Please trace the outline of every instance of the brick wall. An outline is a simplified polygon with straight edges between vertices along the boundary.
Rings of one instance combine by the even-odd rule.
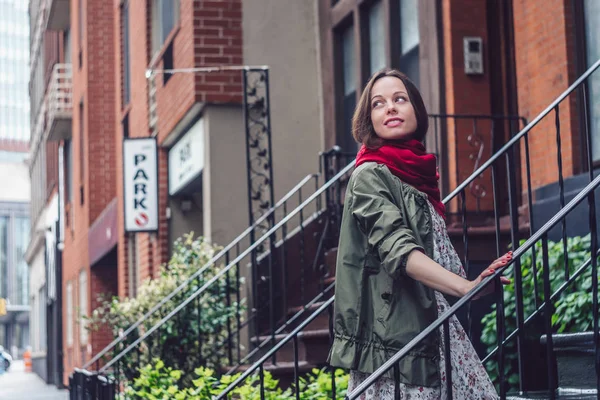
[[[66,206],[70,213],[69,225],[65,227],[65,249],[63,253],[63,292],[66,292],[66,281],[73,281],[74,295],[74,305],[79,304],[78,291],[78,273],[85,268],[88,273],[88,312],[91,312],[91,305],[103,287],[94,278],[89,266],[88,234],[89,228],[96,218],[115,196],[116,164],[114,99],[115,91],[113,20],[112,5],[106,2],[86,1],[72,1],[71,5],[73,90],[73,110],[72,136],[73,166],[72,170],[74,195],[72,204]],[[81,366],[82,362],[90,358],[92,349],[98,349],[107,340],[101,334],[89,336],[89,346],[81,346],[77,323],[74,329],[74,342],[72,347],[67,346],[65,338],[64,381],[68,382],[68,377],[74,367]],[[83,40],[80,40],[78,30],[79,4],[83,4]],[[63,302],[64,332],[66,332],[66,301]],[[80,102],[83,102],[83,116],[79,111]],[[79,56],[81,50],[82,66],[79,65]]]
[[[482,2],[478,0],[444,0],[442,4],[444,63],[446,114],[464,114],[487,115],[491,114],[490,98],[491,94],[488,59],[485,52],[489,51],[486,2]],[[448,187],[452,190],[472,174],[475,160],[470,157],[477,152],[478,148],[472,146],[467,139],[473,131],[472,120],[457,121],[448,118],[447,129],[447,167]],[[482,36],[484,53],[484,75],[466,75],[464,71],[463,46],[463,40],[465,36]],[[483,121],[478,126],[478,132],[485,143],[491,143],[491,133],[490,124]],[[482,203],[482,209],[493,209],[492,197],[488,196]],[[475,208],[475,197],[467,193],[467,206],[470,210]],[[491,177],[485,174],[483,180],[484,185],[491,188]],[[483,158],[487,159],[491,155],[490,147],[486,146]],[[451,210],[456,211],[458,203],[454,200],[450,205]]]
[[[120,118],[115,122],[117,135],[116,147],[117,183],[116,187],[119,204],[119,260],[119,296],[128,295],[127,239],[124,233],[122,171],[122,140],[123,130],[121,120],[128,115],[130,137],[144,137],[149,135],[148,120],[148,82],[144,76],[152,58],[154,68],[164,69],[163,57],[166,51],[172,51],[173,68],[187,68],[205,66],[241,65],[242,58],[241,0],[206,1],[202,0],[180,0],[180,19],[156,55],[151,54],[151,0],[130,2],[129,12],[131,100],[128,105],[121,104],[122,78],[123,74],[121,68],[115,70],[118,96],[116,110]],[[178,73],[173,75],[165,82],[163,73],[157,73],[155,77],[158,122],[157,131],[160,146],[181,120],[197,102],[228,103],[241,103],[241,73],[237,71],[205,74]],[[137,257],[139,261],[140,280],[156,275],[161,265],[167,262],[169,245],[168,223],[166,212],[168,197],[168,148],[159,148],[159,232],[155,234],[137,234]],[[115,65],[122,65],[120,50],[122,44],[121,27],[116,25],[115,30]],[[114,20],[120,21],[120,12],[119,0],[114,0],[113,5]]]
[[[515,32],[515,50],[519,113],[529,120],[533,119],[573,82],[576,77],[573,18],[571,0],[513,0]],[[553,111],[529,134],[530,148],[532,185],[534,189],[558,180],[555,115]],[[579,133],[577,127],[577,114],[574,95],[562,102],[559,109],[563,166],[563,175],[567,177],[580,172],[579,161],[580,147]],[[521,163],[525,164],[525,155],[523,150]]]

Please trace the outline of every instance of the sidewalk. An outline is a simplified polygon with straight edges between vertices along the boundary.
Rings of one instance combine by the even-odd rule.
[[[38,376],[33,372],[28,373],[24,372],[24,363],[20,360],[15,360],[9,371],[0,376],[0,400],[68,400],[68,391],[64,390],[59,390],[54,386],[48,385]]]

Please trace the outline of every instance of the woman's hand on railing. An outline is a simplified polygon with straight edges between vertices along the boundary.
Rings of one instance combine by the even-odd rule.
[[[494,274],[497,269],[503,267],[512,260],[512,252],[510,251],[501,257],[492,262],[475,280],[471,281],[471,286],[469,291],[476,287],[480,283],[486,278]],[[496,288],[495,282],[489,284],[472,299],[475,300],[494,292]],[[504,285],[510,284],[512,282],[508,278],[501,276],[499,281]]]

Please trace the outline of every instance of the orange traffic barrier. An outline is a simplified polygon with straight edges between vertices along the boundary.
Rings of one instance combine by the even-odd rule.
[[[23,357],[25,368],[25,372],[32,372],[32,362],[31,353],[29,349],[28,349],[23,353]]]

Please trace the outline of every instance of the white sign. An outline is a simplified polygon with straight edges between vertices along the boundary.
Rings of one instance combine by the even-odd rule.
[[[169,163],[169,194],[174,195],[186,185],[194,179],[199,176],[204,166],[204,122],[200,118],[170,150],[168,155]]]
[[[158,230],[158,178],[157,145],[155,138],[132,138],[123,140],[123,164],[124,188],[125,232],[146,232]]]

